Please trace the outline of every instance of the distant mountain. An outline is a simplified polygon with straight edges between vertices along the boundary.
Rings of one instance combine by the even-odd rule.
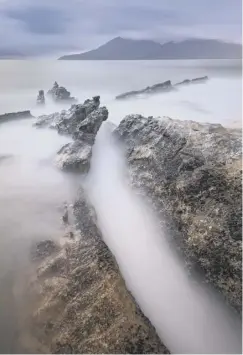
[[[98,48],[84,53],[71,55],[66,55],[58,59],[61,60],[148,60],[171,59],[240,59],[242,56],[242,46],[238,44],[221,42],[217,40],[197,39],[192,39],[179,42],[169,42],[162,44],[149,40],[139,40],[125,39],[120,37],[116,37]]]

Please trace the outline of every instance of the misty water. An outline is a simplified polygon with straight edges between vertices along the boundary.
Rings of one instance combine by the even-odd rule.
[[[42,89],[46,91],[56,81],[67,88],[80,102],[94,95],[101,95],[101,105],[106,105],[109,111],[109,120],[117,124],[127,114],[133,113],[219,123],[229,126],[239,127],[241,120],[241,65],[239,61],[188,61],[94,62],[0,61],[0,114],[30,109],[34,115],[59,111],[66,106],[57,106],[48,100],[44,108],[37,108],[35,103],[38,90]],[[172,304],[178,303],[177,313],[181,311],[184,304],[171,296],[170,292],[177,292],[175,285],[169,283],[168,275],[163,278],[163,268],[173,264],[171,278],[179,277],[182,283],[181,290],[187,282],[180,273],[178,264],[174,262],[162,237],[158,242],[155,218],[143,210],[149,208],[135,198],[122,179],[125,168],[123,157],[110,142],[103,132],[105,128],[99,132],[95,148],[90,177],[90,194],[98,215],[104,238],[116,257],[129,287],[147,316],[151,319],[159,334],[167,338],[168,344],[173,352],[188,351],[215,351],[225,349],[229,352],[239,348],[239,335],[234,329],[235,323],[230,327],[231,317],[220,311],[218,307],[212,312],[211,303],[205,298],[204,308],[212,314],[211,329],[223,324],[216,332],[210,332],[220,339],[226,338],[222,344],[223,348],[212,347],[212,338],[208,339],[208,348],[199,336],[204,323],[200,322],[200,313],[203,309],[198,309],[199,319],[190,347],[188,349],[189,335],[194,320],[187,302],[181,315],[181,323],[170,322],[170,315]],[[38,130],[32,127],[33,119],[20,120],[0,124],[0,239],[0,352],[11,352],[20,350],[14,343],[18,329],[17,323],[19,299],[24,296],[20,280],[29,268],[29,249],[33,242],[47,238],[57,238],[62,234],[61,217],[63,202],[73,200],[81,177],[64,174],[56,169],[53,162],[57,150],[71,139],[59,135],[54,131],[46,129]],[[124,102],[114,101],[115,96],[125,91],[135,90],[167,80],[173,83],[207,74],[210,79],[206,84],[184,87],[176,92],[146,98],[142,97]],[[141,223],[145,213],[148,228],[141,234]],[[167,279],[167,293],[162,297],[157,297]],[[190,289],[192,303],[198,291]],[[178,337],[178,342],[171,345],[173,333]],[[168,257],[165,264],[161,259],[165,250]],[[121,209],[114,207],[122,200]],[[124,218],[126,222],[122,229],[120,223]],[[181,328],[185,328],[185,321],[188,326],[183,334]],[[110,204],[108,209],[106,203],[110,195]],[[184,337],[180,346],[179,335]],[[155,317],[156,312],[165,316]],[[129,270],[124,267],[125,263],[130,266]],[[131,221],[128,210],[134,217]],[[111,226],[106,219],[114,222]],[[113,218],[109,218],[112,208]],[[143,281],[139,286],[137,280]],[[134,239],[129,237],[132,232]],[[152,309],[147,303],[153,304]],[[149,246],[145,251],[144,245]],[[99,193],[95,187],[99,186]],[[158,282],[159,275],[162,281]]]

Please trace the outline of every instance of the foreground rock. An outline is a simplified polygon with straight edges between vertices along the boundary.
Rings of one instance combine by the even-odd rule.
[[[51,97],[55,102],[71,102],[73,103],[77,101],[77,99],[73,97],[71,97],[71,94],[65,87],[59,86],[57,82],[55,82],[52,88],[47,93],[47,95]]]
[[[126,353],[130,354],[145,353],[169,353],[161,342],[151,324],[143,315],[131,295],[127,290],[114,258],[102,240],[102,236],[96,224],[96,217],[93,209],[87,200],[83,190],[74,206],[74,217],[77,224],[78,234],[76,229],[73,241],[68,241],[54,257],[48,258],[38,266],[37,277],[30,285],[30,291],[35,299],[33,312],[27,325],[20,338],[24,351],[39,353]]]
[[[45,99],[44,90],[40,90],[37,97],[37,104],[40,105],[44,105],[45,103]]]
[[[29,118],[33,118],[33,116],[32,116],[30,111],[21,111],[19,112],[12,113],[8,113],[1,115],[0,116],[0,123],[5,121],[18,119]]]
[[[92,148],[98,131],[101,125],[108,117],[108,111],[106,107],[100,107],[100,96],[96,96],[92,99],[87,100],[82,104],[72,105],[70,109],[64,110],[60,113],[56,113],[49,115],[39,116],[35,124],[38,127],[49,127],[55,129],[57,129],[58,133],[72,136],[74,142],[69,143],[62,147],[57,154],[56,162],[58,167],[65,170],[73,170],[83,172],[87,172],[89,169],[92,152]]]
[[[214,286],[231,306],[241,313],[242,278],[241,223],[242,212],[241,189],[241,173],[242,169],[241,156],[241,131],[225,129],[221,125],[211,124],[201,124],[190,121],[180,121],[167,118],[162,120],[151,118],[146,118],[139,115],[130,115],[123,120],[114,133],[126,143],[128,160],[132,175],[134,185],[150,197],[156,212],[162,221],[166,218],[168,234],[173,236],[191,270],[199,269],[203,274],[206,281]]]
[[[174,85],[172,85],[170,80],[166,81],[162,83],[156,84],[150,87],[149,86],[144,89],[136,91],[132,91],[121,94],[115,97],[117,98],[115,99],[122,100],[135,97],[141,95],[148,95],[160,93],[164,93],[169,92],[175,90],[178,86],[182,86],[191,84],[202,83],[207,81],[209,77],[206,76],[197,78],[191,80],[187,79],[181,82]]]

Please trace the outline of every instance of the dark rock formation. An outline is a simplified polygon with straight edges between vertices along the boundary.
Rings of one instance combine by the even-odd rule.
[[[57,82],[55,82],[52,89],[50,89],[47,93],[48,96],[52,97],[52,99],[56,102],[73,102],[77,101],[77,99],[73,97],[71,97],[71,94],[65,87],[59,86]]]
[[[175,86],[182,86],[192,84],[202,83],[205,82],[209,79],[208,76],[203,76],[205,77],[201,77],[195,78],[191,80],[187,79],[182,81],[183,82],[176,83]]]
[[[170,80],[166,81],[165,82],[156,84],[150,87],[149,86],[144,89],[136,91],[132,91],[124,93],[115,97],[119,100],[122,99],[127,99],[133,97],[135,97],[142,94],[152,94],[164,92],[168,92],[174,90]]]
[[[187,79],[174,85],[172,85],[170,80],[166,81],[162,83],[156,84],[150,87],[148,86],[147,88],[140,90],[127,92],[116,96],[116,99],[121,100],[132,98],[142,94],[148,95],[160,93],[164,93],[169,92],[175,90],[178,86],[182,86],[191,84],[202,83],[208,80],[208,76],[206,76],[197,78],[191,80]]]
[[[73,105],[68,110],[64,110],[60,113],[56,113],[49,115],[45,115],[38,117],[35,125],[39,127],[48,126],[55,129],[61,134],[71,135],[73,137],[74,141],[61,148],[57,155],[56,162],[61,169],[68,170],[77,170],[83,172],[87,172],[89,169],[92,150],[96,135],[103,121],[107,120],[108,116],[108,111],[106,107],[100,107],[100,96],[96,96],[91,99],[85,100],[83,104]]]
[[[11,113],[6,113],[2,115],[0,115],[0,123],[5,121],[18,119],[29,118],[33,118],[33,116],[32,116],[30,111],[19,111],[21,112]]]
[[[195,122],[174,120],[167,118],[160,120],[151,117],[147,118],[139,115],[130,115],[123,120],[114,133],[126,143],[128,160],[131,169],[134,185],[149,196],[155,208],[155,212],[160,215],[161,221],[167,220],[168,235],[173,236],[191,270],[199,269],[202,273],[205,280],[216,288],[232,307],[241,312],[242,275],[241,224],[242,217],[241,184],[241,173],[242,169],[241,156],[241,132],[236,130],[229,130],[217,124],[200,124]]]
[[[44,90],[39,90],[39,92],[37,98],[37,104],[40,105],[44,105],[45,103],[45,99]]]
[[[162,344],[150,322],[144,316],[128,291],[122,278],[115,260],[102,239],[101,233],[97,227],[94,210],[88,201],[82,189],[79,197],[74,205],[74,216],[76,223],[75,235],[79,233],[79,237],[74,240],[69,240],[54,258],[45,260],[37,269],[37,279],[31,283],[30,290],[37,302],[26,328],[22,328],[21,340],[25,351],[43,353],[98,353],[102,354],[119,353],[125,354],[150,353],[168,353],[166,347]]]

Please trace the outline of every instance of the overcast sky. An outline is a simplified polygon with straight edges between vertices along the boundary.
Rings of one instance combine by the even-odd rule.
[[[57,55],[69,53],[80,52],[97,46],[116,36],[121,36],[131,38],[148,38],[162,42],[170,40],[177,40],[194,37],[203,38],[214,38],[236,42],[241,42],[241,0],[0,0],[0,53],[23,53],[31,56],[50,55]]]

